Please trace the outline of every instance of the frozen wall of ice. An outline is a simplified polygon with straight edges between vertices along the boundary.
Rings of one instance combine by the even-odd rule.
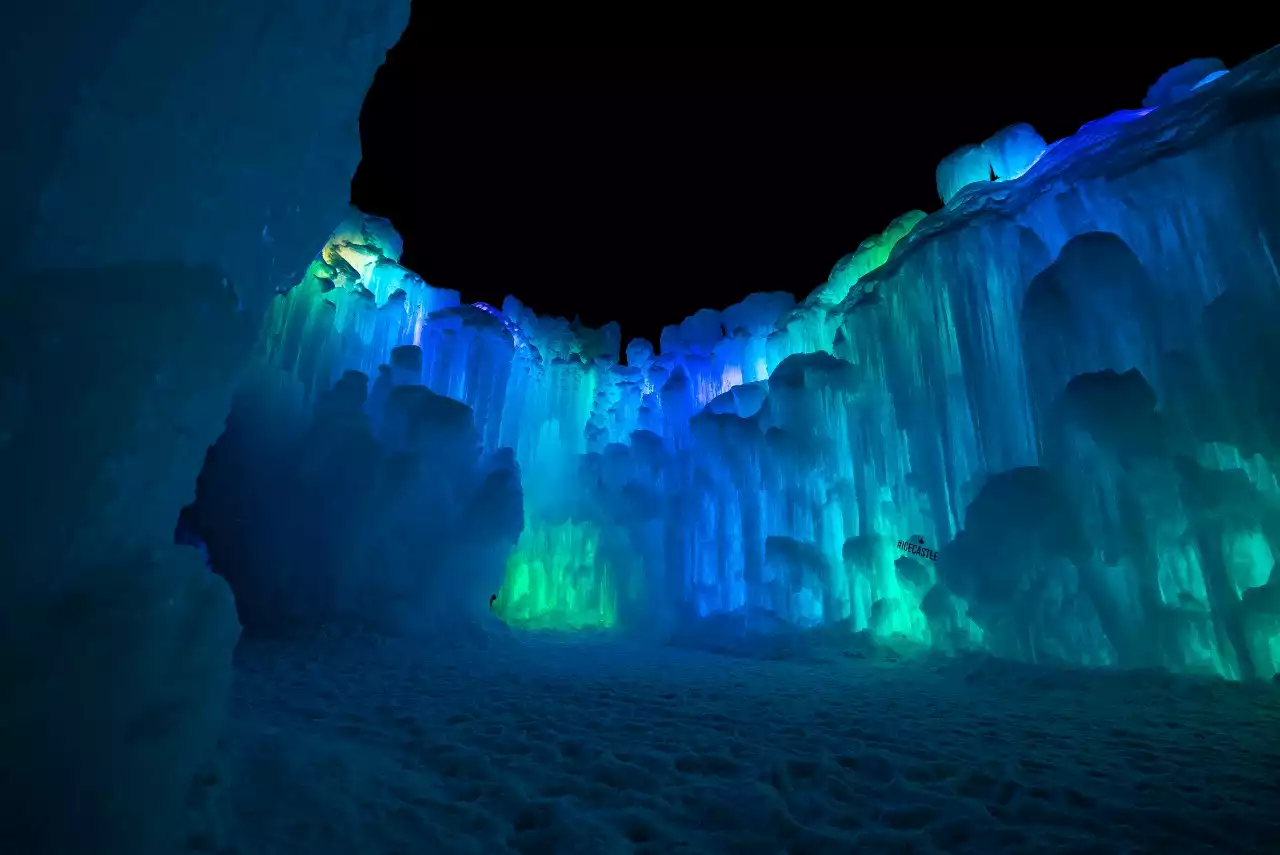
[[[38,28],[49,15],[50,40],[28,43],[34,56],[9,79],[31,81],[35,93],[20,93],[37,126],[55,125],[60,133],[48,139],[49,153],[36,159],[42,166],[31,240],[22,244],[29,264],[92,267],[121,262],[165,262],[175,257],[221,269],[251,306],[260,310],[275,291],[295,284],[316,250],[316,242],[341,216],[360,155],[358,116],[373,73],[408,21],[408,4],[391,0],[280,0],[266,5],[243,0],[207,5],[141,0],[107,5],[81,0],[57,0],[22,26]]]
[[[174,545],[175,512],[190,501],[206,450],[220,434],[262,308],[276,285],[292,284],[316,250],[316,237],[341,214],[359,153],[356,119],[375,69],[407,20],[408,2],[219,3],[205,6],[144,0],[110,3],[56,0],[27,6],[12,21],[2,61],[10,86],[0,167],[8,179],[0,213],[15,254],[0,291],[0,482],[5,522],[0,561],[0,836],[8,850],[27,853],[166,851],[193,773],[219,735],[238,624],[230,592],[194,549]]]
[[[469,406],[484,455],[509,449],[522,478],[523,526],[495,608],[510,622],[534,626],[657,625],[726,613],[760,615],[793,626],[826,625],[949,651],[983,649],[1026,660],[1164,667],[1244,678],[1272,676],[1280,663],[1280,579],[1274,579],[1280,403],[1266,369],[1278,357],[1267,333],[1276,319],[1280,110],[1280,54],[1272,52],[1158,106],[1114,114],[1048,146],[1027,125],[1012,125],[938,167],[941,213],[908,212],[838,263],[825,283],[799,304],[786,293],[757,294],[723,311],[705,310],[663,331],[659,344],[632,340],[623,359],[616,324],[597,330],[535,315],[511,297],[497,310],[430,287],[395,263],[385,226],[357,215],[341,227],[297,289],[277,299],[259,349],[259,366],[310,408],[351,368],[377,377],[364,410],[376,425],[388,390],[417,384]]]

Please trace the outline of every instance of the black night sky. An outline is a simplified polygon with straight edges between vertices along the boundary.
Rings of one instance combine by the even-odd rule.
[[[1231,66],[1269,47],[1269,41],[1222,40],[1095,50],[1082,71],[1079,45],[1055,58],[1049,49],[1029,68],[939,74],[875,56],[860,60],[854,51],[827,66],[754,67],[749,63],[609,61],[451,52],[447,37],[415,17],[368,94],[361,120],[364,159],[353,183],[353,202],[365,211],[389,217],[405,239],[404,263],[434,285],[460,290],[464,300],[498,303],[510,292],[542,314],[576,317],[593,326],[617,319],[625,337],[650,337],[702,307],[721,308],[755,291],[788,290],[801,297],[821,282],[839,257],[908,209],[938,210],[933,174],[938,161],[961,144],[979,142],[1010,123],[1028,121],[1050,142],[1114,110],[1139,106],[1147,88],[1163,71],[1195,56],[1217,56]]]

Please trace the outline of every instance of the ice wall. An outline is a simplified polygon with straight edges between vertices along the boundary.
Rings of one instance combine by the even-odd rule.
[[[510,447],[522,473],[525,525],[496,606],[511,622],[549,626],[662,624],[718,613],[765,613],[796,626],[834,625],[947,650],[983,649],[1018,658],[1215,672],[1235,678],[1270,677],[1280,661],[1280,580],[1272,581],[1279,491],[1273,474],[1280,414],[1267,369],[1277,356],[1266,332],[1275,322],[1280,54],[1272,52],[1224,75],[1203,63],[1153,86],[1155,106],[1115,114],[1049,146],[1027,125],[1012,125],[939,165],[940,213],[907,212],[838,263],[827,282],[798,304],[787,294],[756,294],[722,312],[705,310],[664,331],[658,346],[633,340],[621,361],[617,326],[596,330],[534,315],[512,298],[501,307],[467,306],[399,269],[376,224],[344,225],[303,284],[277,303],[262,359],[315,395],[349,367],[376,368],[384,387],[416,382],[471,406],[486,451]],[[421,359],[397,362],[396,346],[420,345]]]
[[[689,535],[688,586],[732,609],[742,596],[797,623],[848,621],[851,627],[950,649],[980,646],[1010,656],[1101,664],[1156,665],[1245,677],[1274,675],[1278,651],[1271,543],[1276,487],[1265,441],[1280,423],[1257,399],[1271,352],[1261,329],[1273,315],[1276,280],[1275,138],[1280,59],[1273,52],[1164,107],[1110,116],[1035,155],[1028,145],[1012,180],[941,179],[962,157],[943,164],[939,184],[947,209],[917,223],[880,267],[860,277],[839,307],[786,315],[773,340],[776,363],[763,408],[749,418],[707,413],[706,443],[694,454],[700,472],[723,473],[701,488],[702,519],[733,516],[742,546]],[[936,562],[902,547],[918,537],[937,551]],[[1215,411],[1231,426],[1204,426]],[[981,149],[1016,151],[1019,146],[987,143]]]
[[[261,308],[276,285],[292,284],[316,250],[316,237],[341,214],[359,152],[356,117],[374,71],[407,19],[408,2],[220,3],[205,7],[141,0],[109,3],[56,0],[26,6],[9,21],[8,45],[0,57],[8,81],[1,216],[14,251],[0,293],[0,483],[5,523],[0,552],[0,836],[7,851],[34,853],[166,851],[193,773],[219,735],[238,624],[230,593],[193,548],[174,546],[175,514],[190,498],[207,449],[221,432],[241,367],[250,352]]]
[[[613,568],[634,565],[624,557],[611,558],[596,529],[573,521],[574,504],[581,499],[574,473],[583,455],[614,437],[625,440],[632,427],[606,415],[602,402],[610,396],[627,397],[613,380],[621,347],[617,325],[591,331],[560,319],[538,318],[512,298],[500,310],[484,304],[461,305],[458,293],[431,287],[397,264],[398,245],[386,222],[354,213],[334,232],[300,284],[272,304],[260,338],[255,371],[261,385],[288,389],[296,404],[292,414],[305,413],[345,371],[356,370],[373,379],[366,408],[375,433],[385,428],[381,412],[389,396],[404,388],[418,388],[468,406],[482,461],[511,456],[499,470],[519,471],[524,490],[514,501],[524,518],[498,528],[507,536],[522,535],[510,560],[508,585],[502,585],[503,555],[498,557],[499,576],[486,586],[476,583],[454,609],[480,602],[486,609],[491,593],[503,592],[497,610],[523,616],[528,623],[584,625],[613,624],[617,611]],[[485,508],[478,504],[441,537],[450,542],[485,524]],[[279,423],[264,402],[278,408],[281,394],[242,400],[236,411],[262,413],[256,421]],[[210,483],[206,505],[224,504],[233,516],[236,508]],[[303,568],[288,589],[301,598],[311,571]],[[485,579],[489,572],[471,567],[466,573]],[[230,452],[232,457],[247,458],[247,450]],[[236,464],[244,472],[255,467]]]
[[[22,26],[39,27],[47,13],[55,28],[49,41],[26,42],[40,52],[8,79],[27,81],[37,94],[30,107],[36,126],[57,125],[49,153],[35,158],[47,169],[37,189],[38,210],[30,240],[19,244],[31,266],[94,267],[112,263],[163,262],[176,258],[219,268],[256,312],[277,290],[295,285],[316,250],[316,240],[341,217],[360,155],[358,116],[373,73],[408,21],[408,3],[391,0],[283,0],[268,5],[241,0],[204,6],[147,0],[110,4],[108,13],[89,0],[55,0],[52,11],[30,10],[36,19]]]
[[[1237,677],[1270,676],[1277,668],[1277,640],[1270,532],[1276,489],[1264,441],[1280,423],[1249,389],[1271,387],[1263,372],[1271,357],[1260,328],[1272,316],[1276,282],[1275,140],[1280,59],[1273,52],[1170,105],[1108,117],[1047,148],[1014,180],[940,186],[949,208],[916,224],[881,267],[861,277],[845,302],[818,321],[803,311],[784,319],[776,338],[782,356],[760,414],[715,430],[698,459],[708,472],[752,442],[764,446],[763,460],[730,467],[737,485],[703,488],[714,513],[743,499],[742,479],[789,472],[748,490],[763,508],[731,512],[743,522],[743,545],[729,561],[695,537],[690,575],[717,597],[743,590],[795,622],[842,619],[878,634],[901,635],[944,648],[980,646],[1012,656],[1212,671]],[[900,546],[918,535],[938,551],[938,561],[922,560]],[[1225,410],[1231,427],[1196,425]],[[840,363],[812,360],[808,350],[824,350]]]
[[[650,572],[665,536],[650,526],[622,524],[603,508],[590,482],[598,477],[615,490],[629,484],[636,430],[688,443],[691,417],[717,397],[758,383],[768,375],[768,342],[780,314],[795,307],[795,299],[787,293],[757,294],[722,312],[706,311],[663,333],[663,355],[642,339],[629,343],[627,364],[620,364],[620,330],[615,323],[595,331],[563,319],[538,317],[512,297],[499,309],[483,304],[463,305],[456,292],[433,288],[398,264],[399,244],[387,222],[353,212],[331,236],[299,285],[272,303],[257,347],[254,389],[277,391],[243,396],[235,412],[262,426],[239,432],[247,437],[267,431],[266,425],[297,423],[348,370],[373,378],[366,410],[376,432],[385,395],[402,386],[420,386],[469,406],[484,456],[510,449],[521,475],[524,520],[519,542],[510,557],[496,610],[513,622],[538,626],[612,626],[621,619],[634,622],[652,610],[654,592],[667,590]],[[251,462],[250,440],[238,451],[229,431],[224,444],[245,479],[262,470],[263,462]],[[223,503],[236,518],[235,502],[215,497],[231,486],[216,487],[210,473],[207,506]],[[282,561],[225,555],[223,561],[242,569]],[[276,438],[257,441],[277,461],[289,444]],[[289,588],[301,599],[308,569]],[[220,539],[207,517],[203,522],[210,543]],[[678,581],[660,602],[680,598]],[[265,520],[259,497],[254,498],[254,517]],[[270,491],[251,487],[255,497]]]

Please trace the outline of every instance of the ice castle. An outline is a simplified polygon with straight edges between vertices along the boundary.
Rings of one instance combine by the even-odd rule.
[[[1011,660],[1213,675],[1253,687],[1280,672],[1280,484],[1279,321],[1280,51],[1232,67],[1197,59],[1160,77],[1140,108],[1103,118],[1052,144],[1020,123],[957,151],[936,167],[941,211],[905,213],[862,242],[803,300],[790,283],[666,328],[657,344],[536,314],[513,297],[497,308],[430,285],[398,263],[401,242],[388,223],[345,210],[359,151],[357,117],[372,76],[409,18],[404,0],[192,4],[76,1],[26,7],[0,59],[10,81],[1,214],[10,249],[0,312],[0,850],[33,853],[169,851],[198,771],[223,736],[241,627],[275,638],[355,625],[432,644],[457,628],[498,627],[510,637],[666,639],[696,633],[830,634],[949,661],[976,652]],[[765,801],[687,804],[723,825],[780,816],[778,789]],[[879,748],[849,761],[868,787],[903,783]],[[1232,745],[1263,758],[1269,744],[1256,726]],[[410,762],[432,760],[409,716]],[[302,793],[302,816],[316,817],[303,775],[283,776]],[[512,673],[476,655],[496,682]],[[1175,827],[1173,807],[1151,821]]]

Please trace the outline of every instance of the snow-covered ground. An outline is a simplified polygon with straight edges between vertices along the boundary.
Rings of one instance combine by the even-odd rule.
[[[980,658],[910,662],[882,652],[812,651],[781,659],[749,659],[667,647],[649,648],[597,639],[567,643],[546,638],[495,636],[465,642],[409,644],[372,638],[300,644],[242,641],[228,729],[215,759],[192,790],[186,844],[190,850],[242,855],[361,855],[703,853],[746,855],[885,853],[1280,853],[1280,688],[1167,677],[1055,671]]]

